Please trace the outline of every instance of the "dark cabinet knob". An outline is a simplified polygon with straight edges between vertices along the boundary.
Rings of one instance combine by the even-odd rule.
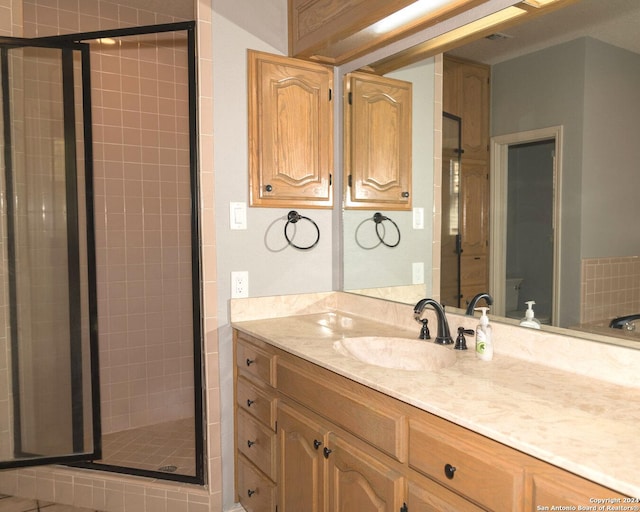
[[[445,476],[449,479],[453,479],[456,469],[457,468],[449,464],[444,465],[444,470]]]
[[[256,490],[248,489],[247,492],[248,497],[251,498],[256,492]]]
[[[254,400],[248,399],[247,398],[246,404],[247,402],[247,407],[251,407],[255,402]]]
[[[325,447],[323,450],[323,454],[326,459],[328,459],[330,454],[332,453],[332,450]]]
[[[404,198],[408,198],[410,195],[410,193],[406,191],[402,192],[401,196]]]
[[[272,192],[273,188],[270,184],[266,185],[265,188],[266,192]]]
[[[322,444],[322,442],[316,439],[313,442],[314,447],[317,451],[319,448]]]
[[[247,366],[251,366],[255,361],[251,359],[247,358],[246,360],[246,364]]]
[[[247,443],[248,448],[251,448],[255,443],[255,441],[248,440]]]

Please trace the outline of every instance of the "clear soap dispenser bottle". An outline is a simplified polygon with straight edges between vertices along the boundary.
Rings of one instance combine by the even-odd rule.
[[[534,317],[533,305],[535,304],[535,301],[528,301],[524,303],[527,305],[527,309],[525,312],[525,317],[520,321],[520,326],[530,327],[531,328],[540,329],[541,325],[539,321]]]
[[[492,329],[491,325],[489,325],[489,319],[487,315],[488,308],[486,307],[474,308],[482,312],[479,323],[476,329],[476,356],[483,361],[488,361],[492,360],[493,356]]]

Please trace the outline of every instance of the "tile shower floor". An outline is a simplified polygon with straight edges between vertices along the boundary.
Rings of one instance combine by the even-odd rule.
[[[103,458],[98,463],[135,468],[144,470],[159,471],[191,476],[195,476],[195,442],[194,419],[189,418],[179,420],[107,434],[103,436]]]

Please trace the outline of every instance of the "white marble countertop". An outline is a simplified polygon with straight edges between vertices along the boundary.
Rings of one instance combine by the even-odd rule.
[[[232,314],[232,326],[239,330],[351,379],[521,451],[622,493],[640,498],[640,390],[510,356],[497,350],[491,362],[484,362],[477,359],[473,350],[455,352],[457,361],[452,366],[434,371],[392,370],[364,363],[350,356],[341,354],[333,348],[334,342],[344,337],[373,335],[415,338],[419,327],[411,329],[371,320],[348,312],[305,308],[293,316],[244,320],[248,315]],[[467,344],[473,348],[473,336],[467,336]],[[453,338],[457,325],[450,325]],[[434,336],[435,321],[430,324]]]

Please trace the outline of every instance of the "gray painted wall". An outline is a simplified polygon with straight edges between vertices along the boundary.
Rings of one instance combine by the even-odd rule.
[[[584,132],[584,148],[582,186],[582,258],[632,256],[640,254],[640,231],[635,223],[640,217],[640,55],[591,39],[587,39],[586,46]]]

